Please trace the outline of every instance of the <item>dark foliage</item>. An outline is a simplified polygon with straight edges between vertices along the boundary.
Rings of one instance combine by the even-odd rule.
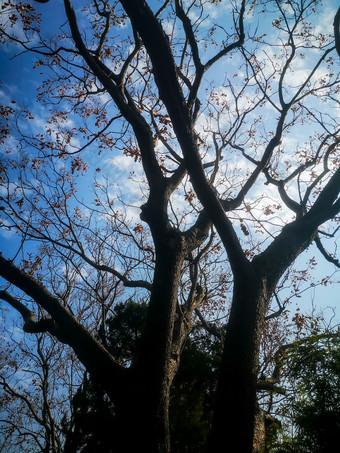
[[[198,327],[193,332],[187,341],[183,353],[178,373],[173,383],[170,400],[170,425],[172,444],[172,451],[176,453],[197,453],[205,451],[212,416],[213,404],[213,395],[217,380],[217,370],[219,365],[222,348],[221,340],[214,337]],[[65,453],[71,453],[80,452],[85,453],[96,452],[109,453],[115,451],[114,443],[116,426],[114,407],[98,384],[94,382],[86,375],[81,386],[74,397],[72,403],[72,414],[70,420],[64,420],[64,425],[66,437],[65,448]],[[102,341],[116,357],[125,364],[131,364],[136,353],[146,319],[147,303],[136,303],[131,300],[124,304],[117,304],[114,310],[114,314],[108,321],[100,336]]]
[[[335,333],[316,335],[298,343],[288,355],[286,368],[288,377],[292,386],[292,391],[285,404],[285,415],[291,417],[291,427],[290,431],[294,433],[292,438],[286,438],[282,444],[273,449],[276,453],[333,453],[339,444],[340,432],[340,332]]]

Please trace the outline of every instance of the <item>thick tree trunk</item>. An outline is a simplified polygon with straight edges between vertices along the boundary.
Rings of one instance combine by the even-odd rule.
[[[147,322],[137,362],[129,370],[129,380],[127,384],[127,394],[123,397],[119,410],[121,414],[123,438],[125,447],[124,452],[145,450],[151,453],[170,453],[170,445],[169,423],[168,414],[170,387],[177,369],[176,361],[171,358],[173,333],[174,327],[180,274],[184,253],[184,244],[180,234],[172,230],[163,235],[156,247],[157,259],[150,300]]]
[[[168,389],[163,388],[161,397],[157,395],[155,390],[150,389],[152,383],[147,376],[139,376],[133,372],[129,377],[127,381],[127,391],[122,393],[122,397],[116,408],[116,430],[112,438],[112,451],[119,453],[133,453],[139,451],[146,451],[152,453],[170,453],[170,442],[168,418],[168,406],[169,398]]]
[[[262,411],[260,407],[257,404],[255,415],[254,433],[253,446],[253,453],[265,453],[266,435],[265,416],[264,411]]]
[[[217,390],[214,416],[208,451],[212,453],[221,451],[221,445],[225,446],[223,451],[236,451],[240,453],[251,453],[253,449],[253,443],[256,407],[256,386],[258,366],[258,359],[262,327],[268,298],[263,285],[253,277],[244,275],[242,279],[235,282],[232,307],[226,335],[218,388]]]

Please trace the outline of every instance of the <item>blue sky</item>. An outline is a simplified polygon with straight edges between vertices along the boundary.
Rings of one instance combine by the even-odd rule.
[[[0,89],[0,104],[10,104],[11,100],[15,100],[17,104],[23,107],[27,106],[34,113],[35,119],[31,123],[30,132],[43,134],[48,114],[47,107],[36,102],[36,91],[44,79],[44,75],[40,73],[40,68],[33,70],[34,62],[37,57],[27,53],[16,54],[21,52],[14,45],[0,45],[0,78],[2,82]],[[306,267],[306,262],[314,257],[318,264],[312,275],[316,285],[307,289],[312,281],[302,282],[300,298],[293,298],[290,307],[292,316],[298,308],[304,313],[311,313],[318,314],[323,311],[326,319],[331,319],[333,325],[340,322],[340,274],[332,264],[324,260],[319,251],[313,246],[296,260],[295,267],[302,272]],[[136,183],[128,179],[130,172],[135,171],[137,180],[141,172],[139,164],[128,158],[121,152],[103,153],[100,157],[94,148],[90,148],[84,154],[86,160],[89,164],[89,170],[87,174],[78,178],[79,198],[82,192],[87,193],[95,175],[99,177],[106,176],[112,181],[120,183],[111,188],[120,192],[128,201],[128,213],[133,222],[140,222],[139,215],[142,195],[138,180]],[[53,33],[65,23],[65,17],[62,0],[52,0],[47,4],[34,3],[35,9],[43,15],[42,31],[48,35]],[[239,72],[239,65],[240,59],[236,58],[222,62],[218,70],[207,74],[207,88],[211,76],[216,86],[216,93],[230,95],[222,84],[226,71],[232,79],[234,73]],[[0,251],[7,257],[11,257],[19,249],[18,236],[4,228],[0,228]],[[330,31],[335,11],[339,4],[338,0],[325,0],[323,9],[317,24],[319,31],[324,32]],[[253,28],[262,27],[264,32],[271,27],[271,23],[266,23],[262,16],[260,23],[257,17],[247,16],[247,20]],[[269,188],[263,184],[254,190],[253,196],[255,200],[261,198],[267,189],[267,193],[263,203],[272,196]],[[307,69],[307,60],[291,76],[290,82],[294,85],[294,79],[305,76]],[[21,325],[21,320],[16,311],[10,310],[7,319],[16,320],[15,325]],[[209,119],[208,115],[202,115],[198,122],[198,126],[202,132]],[[21,340],[24,334],[16,327],[12,327],[8,324],[16,340]],[[81,26],[82,20],[81,8],[84,3],[79,0],[74,3]],[[289,282],[280,298],[290,297],[292,289]],[[324,276],[330,276],[330,281],[325,284],[318,283]],[[234,154],[230,159],[237,166],[238,157]],[[102,171],[100,175],[96,174],[96,167],[101,167]],[[282,212],[282,220],[286,220],[287,212]],[[215,12],[211,8],[211,16],[213,22]],[[241,177],[245,169],[239,166],[240,172]],[[178,200],[179,210],[184,206]],[[257,208],[260,213],[263,206],[261,204]],[[268,118],[268,127],[270,127],[270,112]],[[266,47],[267,53],[271,51],[270,47]],[[3,153],[0,148],[0,160]],[[5,1],[0,0],[0,6]]]
[[[0,46],[0,62],[2,85],[0,89],[0,103],[5,103],[12,99],[14,99],[23,106],[27,105],[37,114],[41,113],[41,118],[44,118],[44,107],[36,103],[36,90],[43,78],[38,68],[33,70],[33,60],[31,54],[22,54],[13,58],[15,51],[12,45]],[[43,14],[42,28],[44,32],[51,32],[64,22],[65,18],[61,0],[52,0],[46,5],[35,3],[35,9]],[[312,308],[311,302],[313,298],[316,305],[335,307],[339,301],[338,285],[322,287],[317,286],[309,292],[304,293],[302,299],[306,308]],[[97,160],[109,174],[115,173],[114,178],[121,180],[126,173],[127,168],[123,168],[126,161],[122,156],[116,155],[109,160],[105,155],[100,162],[98,156],[92,157],[92,167],[96,166]],[[322,30],[326,23],[327,29],[333,24],[330,20],[338,5],[338,0],[327,0],[323,14],[318,25]],[[6,231],[0,235],[0,248],[5,254],[13,249],[13,235]],[[324,261],[316,273],[320,275],[331,275],[335,271],[334,266]],[[308,254],[314,255],[319,263],[324,260],[315,248]],[[304,254],[298,261],[303,269],[306,258]],[[75,9],[79,8],[82,2],[75,2]],[[86,188],[88,183],[85,178],[81,183]],[[133,163],[129,161],[128,170],[131,171]],[[138,217],[138,209],[130,212]],[[256,18],[249,18],[249,21],[256,22]],[[299,71],[303,74],[305,68],[301,67]],[[339,280],[339,276],[335,276],[333,280]],[[94,175],[93,167],[89,174]],[[90,152],[86,155],[89,159]]]

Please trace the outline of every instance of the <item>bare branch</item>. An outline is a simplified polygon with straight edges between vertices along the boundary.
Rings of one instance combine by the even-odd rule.
[[[225,47],[207,62],[204,66],[204,71],[206,71],[216,62],[229,53],[233,50],[240,47],[244,44],[245,37],[244,28],[244,17],[246,2],[245,0],[242,0],[241,7],[238,17],[239,17],[238,30],[238,39],[231,44]]]
[[[207,332],[211,334],[215,337],[221,341],[225,340],[221,332],[215,327],[217,326],[213,324],[206,321],[206,320],[198,308],[196,308],[195,311],[195,313],[198,317],[201,322],[203,327]]]
[[[120,77],[114,74],[99,60],[93,57],[86,47],[81,36],[78,26],[76,15],[70,0],[64,0],[65,8],[74,41],[80,53],[93,72],[103,85],[117,105],[123,115],[132,126],[137,138],[143,158],[143,166],[150,185],[156,189],[154,190],[159,190],[164,180],[161,170],[154,153],[154,144],[152,134],[149,126],[133,102],[126,102],[121,91],[120,85],[121,83]]]
[[[67,341],[72,347],[81,361],[93,375],[97,375],[98,373],[111,374],[111,379],[121,379],[122,375],[122,368],[115,360],[100,344],[61,304],[45,287],[31,276],[26,274],[11,262],[0,255],[0,275],[6,280],[22,290],[28,295],[38,304],[48,312],[52,318],[60,327]]]
[[[319,234],[314,240],[317,247],[326,260],[333,264],[337,267],[340,268],[340,261],[329,254],[324,247],[320,239]]]
[[[68,343],[67,338],[63,333],[63,332],[60,328],[52,318],[44,318],[37,321],[35,319],[35,314],[24,305],[20,301],[16,299],[6,291],[0,289],[0,298],[7,302],[21,314],[24,322],[23,330],[28,333],[37,333],[48,332],[55,337],[60,341],[64,343]]]

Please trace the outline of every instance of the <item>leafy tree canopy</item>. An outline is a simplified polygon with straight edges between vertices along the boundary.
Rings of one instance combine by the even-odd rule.
[[[287,390],[287,396],[283,402],[281,410],[287,421],[285,428],[286,438],[282,445],[273,448],[273,452],[322,453],[332,453],[337,444],[340,434],[340,330],[337,331],[315,334],[294,343],[287,349],[283,368],[285,379],[288,385]]]

